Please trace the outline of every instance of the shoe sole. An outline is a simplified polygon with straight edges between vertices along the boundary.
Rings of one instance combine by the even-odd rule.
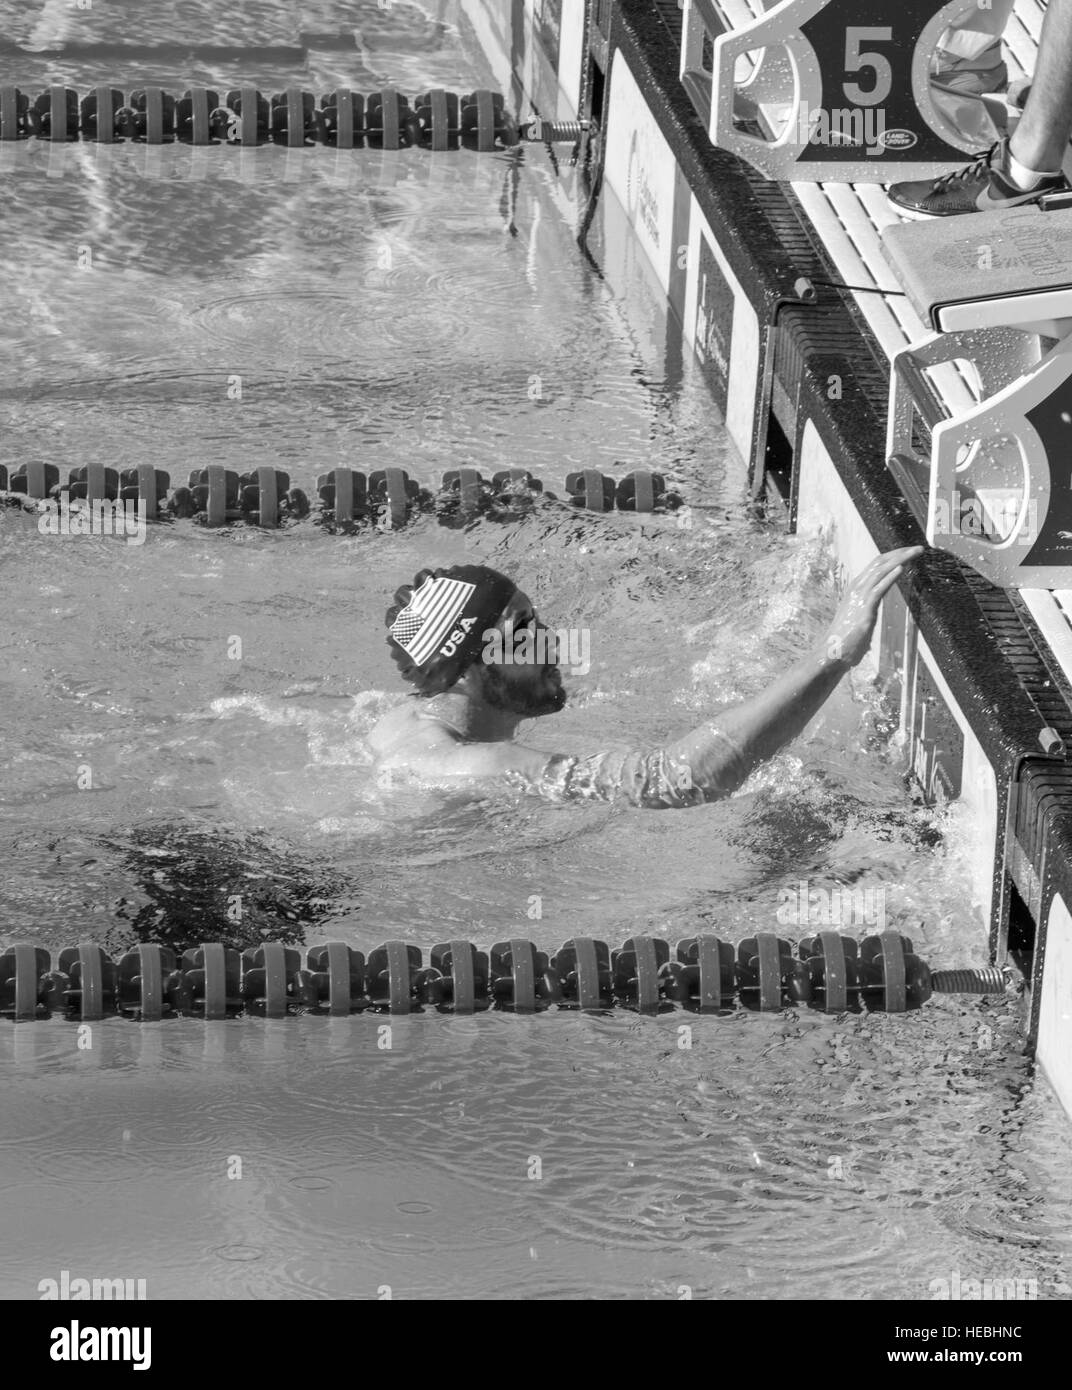
[[[886,202],[889,209],[902,218],[917,221],[939,220],[946,217],[965,215],[967,211],[960,213],[939,214],[916,209],[909,208],[895,202],[887,196]],[[969,211],[977,211],[975,208]]]
[[[940,220],[944,218],[963,216],[981,212],[985,210],[974,207],[948,213],[938,213],[909,208],[897,203],[887,196],[886,201],[888,207],[902,218],[918,221]],[[985,211],[1010,211],[1031,206],[1037,199],[998,205]],[[1050,190],[1047,192],[1057,192],[1065,190]]]

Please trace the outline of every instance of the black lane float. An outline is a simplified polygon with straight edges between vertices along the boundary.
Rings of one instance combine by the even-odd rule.
[[[460,1014],[497,1008],[514,1011],[627,1009],[650,1014],[675,1005],[700,1013],[721,1013],[739,1005],[762,1013],[809,1006],[831,1015],[851,1010],[901,1012],[920,1007],[934,993],[1004,994],[1007,978],[997,967],[932,972],[915,953],[909,939],[891,930],[857,941],[827,930],[793,944],[772,933],[759,933],[735,945],[712,934],[679,940],[672,958],[667,940],[648,936],[631,937],[617,950],[589,937],[573,937],[550,955],[523,938],[497,942],[486,953],[464,939],[434,945],[426,965],[419,946],[392,940],[365,955],[343,942],[308,947],[304,960],[298,949],[274,942],[243,952],[216,942],[182,951],[146,942],[114,960],[96,943],[84,943],[55,952],[25,943],[0,953],[0,1014],[18,1022],[54,1016],[89,1021],[118,1016],[144,1022],[184,1016],[211,1020],[246,1014],[277,1018],[299,1013],[346,1015],[367,1011],[406,1014],[425,1006]]]
[[[352,529],[369,523],[392,530],[421,514],[434,512],[441,522],[466,521],[478,515],[509,521],[540,497],[587,511],[671,512],[684,504],[660,474],[638,469],[616,480],[592,468],[568,474],[561,499],[525,469],[503,469],[486,479],[475,467],[446,470],[437,489],[431,490],[398,467],[364,472],[339,467],[317,478],[318,509],[302,489],[293,487],[286,471],[264,466],[242,474],[218,464],[191,471],[186,484],[173,488],[169,474],[146,463],[126,470],[95,463],[63,471],[58,465],[37,461],[9,469],[0,463],[0,490],[21,500],[143,507],[146,521],[192,518],[212,528],[239,522],[271,529],[310,516],[332,529]]]
[[[506,110],[503,95],[484,88],[464,95],[437,88],[410,98],[391,87],[367,95],[343,88],[320,96],[294,86],[268,97],[252,85],[221,92],[212,88],[191,85],[178,96],[152,86],[129,91],[103,84],[82,97],[75,88],[53,85],[33,96],[14,86],[0,86],[0,141],[92,142],[102,144],[130,141],[157,146],[176,142],[200,146],[277,144],[293,148],[319,144],[340,149],[396,150],[410,147],[444,151],[466,148],[487,152],[511,148],[522,142],[577,141],[587,123],[533,121],[521,124]]]

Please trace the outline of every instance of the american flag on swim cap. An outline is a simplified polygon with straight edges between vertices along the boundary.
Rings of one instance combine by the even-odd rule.
[[[429,577],[399,614],[388,633],[417,665],[423,665],[451,632],[458,618],[476,589],[476,585],[447,577]]]

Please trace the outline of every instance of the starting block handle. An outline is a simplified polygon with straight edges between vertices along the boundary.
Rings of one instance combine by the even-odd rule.
[[[887,456],[912,454],[913,413],[918,412],[931,430],[950,417],[950,412],[938,392],[937,385],[925,375],[929,370],[963,359],[971,361],[983,391],[989,398],[1006,387],[1012,374],[1022,375],[1034,369],[1040,360],[1037,335],[1008,327],[1002,330],[966,330],[933,334],[899,351],[893,358],[887,434]]]
[[[896,352],[891,365],[890,394],[887,426],[886,457],[912,454],[913,418],[917,411],[929,427],[933,428],[949,414],[934,385],[925,374],[925,368],[952,360],[955,353],[947,352],[948,336],[937,334]]]
[[[713,0],[685,0],[683,22],[683,37],[680,68],[681,76],[687,71],[701,71],[703,66],[704,38],[709,35],[713,39],[725,31],[727,27]]]
[[[713,76],[709,136],[712,142],[749,161],[770,177],[774,176],[765,157],[775,151],[775,163],[787,171],[806,147],[799,138],[801,109],[820,109],[823,99],[822,81],[809,46],[800,26],[826,7],[827,0],[785,0],[766,14],[741,28],[727,30],[713,37]],[[774,96],[762,74],[768,62],[768,52],[781,48],[787,53],[792,73],[792,83],[786,86],[781,100],[792,105],[792,112],[780,137],[768,142],[734,128],[738,65],[751,52],[766,50],[746,87],[751,97]],[[768,66],[767,79],[773,69]]]
[[[1072,585],[1072,467],[1067,463],[1072,409],[1072,335],[1061,340],[1039,361],[1039,337],[1028,330],[1010,327],[935,334],[899,352],[893,362],[887,436],[887,458],[913,457],[913,423],[917,413],[931,429],[926,531],[928,542],[963,560],[996,585],[1009,588],[1066,588]],[[973,363],[984,399],[952,414],[925,373],[959,359]],[[999,505],[1004,518],[1001,535],[987,534],[993,511]]]
[[[927,540],[963,559],[994,583],[1003,587],[1065,588],[1072,582],[1072,475],[1068,447],[1072,429],[1067,419],[1072,412],[1072,337],[1059,342],[1033,371],[1016,379],[969,411],[939,423],[932,432],[931,484],[928,506]],[[1019,495],[1015,519],[1004,537],[997,539],[950,526],[949,518],[959,511],[957,494],[962,488],[981,494],[987,489]],[[1018,446],[1018,477],[987,476],[985,449],[973,450],[977,441],[1012,439]]]

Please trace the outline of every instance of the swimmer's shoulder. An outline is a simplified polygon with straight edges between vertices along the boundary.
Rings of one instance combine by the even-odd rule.
[[[392,710],[374,727],[369,736],[369,743],[379,769],[406,772],[426,781],[454,784],[460,779],[477,780],[508,778],[514,784],[528,786],[538,781],[548,762],[549,755],[509,742],[480,742],[467,740],[454,710],[432,707],[425,701],[409,701]]]
[[[368,736],[368,741],[374,756],[381,760],[397,753],[428,752],[454,745],[458,740],[458,735],[450,726],[424,711],[416,700],[407,700],[388,712],[374,727]]]

